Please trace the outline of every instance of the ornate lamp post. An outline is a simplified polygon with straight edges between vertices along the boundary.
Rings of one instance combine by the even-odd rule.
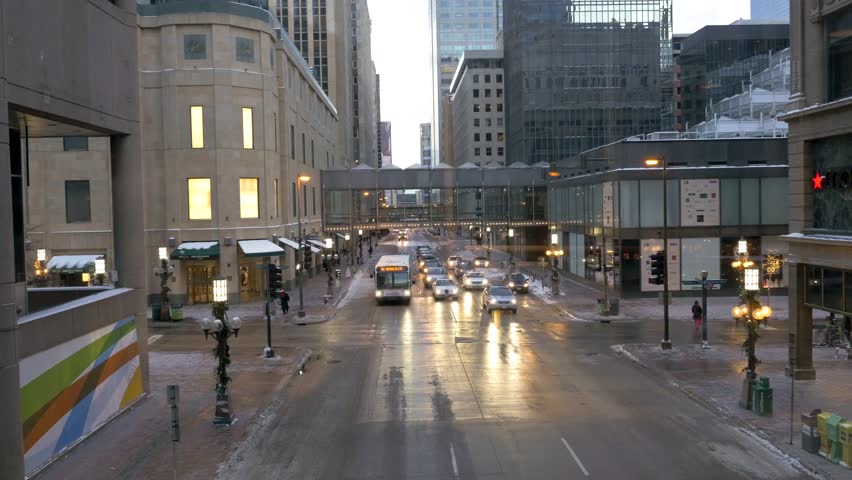
[[[48,270],[46,266],[46,249],[37,249],[37,258],[34,264],[34,282],[37,286],[41,287],[46,286]]]
[[[228,385],[231,380],[227,373],[227,368],[230,363],[229,347],[227,340],[232,335],[237,338],[241,325],[240,317],[227,318],[227,279],[220,276],[213,279],[213,297],[212,312],[215,319],[212,321],[208,318],[203,318],[199,324],[207,339],[211,334],[217,342],[214,352],[218,362],[216,370],[217,380],[216,390],[217,396],[215,414],[213,424],[230,424],[232,419],[229,401],[229,392]]]
[[[738,271],[741,282],[740,297],[741,304],[734,307],[731,312],[733,317],[738,320],[742,318],[747,329],[747,337],[742,347],[747,357],[747,365],[744,371],[746,375],[743,381],[739,405],[743,408],[751,410],[752,391],[757,378],[756,369],[760,362],[757,358],[755,353],[756,343],[759,337],[757,330],[760,321],[767,320],[772,314],[771,308],[761,304],[759,300],[760,284],[760,271],[748,257],[748,248],[746,240],[740,240],[732,267]]]
[[[552,283],[551,292],[555,295],[559,295],[559,275],[557,266],[558,258],[564,255],[564,251],[558,249],[557,243],[552,241],[551,249],[550,249],[545,252],[547,257],[551,259],[551,266],[552,274],[551,279]]]
[[[174,267],[169,264],[169,257],[166,247],[159,247],[158,254],[160,262],[159,266],[153,268],[153,272],[154,276],[160,279],[160,320],[165,321],[170,321],[169,296],[170,288],[167,282],[173,278]]]
[[[667,265],[669,256],[668,249],[668,230],[667,207],[667,162],[664,156],[659,158],[647,158],[643,161],[646,168],[656,168],[661,167],[662,171],[663,189],[663,229],[662,233],[663,239],[663,250],[667,254],[663,265]],[[664,336],[660,346],[664,350],[670,350],[672,346],[669,334],[669,279],[667,267],[663,276]]]
[[[104,285],[104,281],[106,272],[106,268],[105,259],[101,258],[95,259],[95,272],[97,280],[97,284],[101,286]]]
[[[297,179],[297,217],[298,233],[299,255],[302,256],[297,257],[296,274],[299,287],[299,308],[297,314],[297,316],[301,318],[305,317],[303,294],[303,283],[302,278],[304,274],[301,267],[303,262],[302,257],[304,253],[302,249],[304,240],[303,238],[301,220],[301,207],[299,203],[302,196],[302,184],[310,181],[312,177],[305,175],[300,175]]]

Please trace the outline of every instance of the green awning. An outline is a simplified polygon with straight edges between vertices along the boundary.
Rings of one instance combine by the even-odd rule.
[[[48,262],[46,267],[49,272],[64,273],[72,273],[93,272],[95,267],[95,260],[103,257],[103,255],[91,254],[86,255],[57,255],[52,257]]]
[[[246,257],[269,257],[284,255],[284,249],[267,240],[239,240],[238,242],[240,249]]]
[[[197,260],[219,258],[219,241],[213,241],[211,242],[185,242],[180,244],[171,254],[170,259],[175,260],[195,259]]]

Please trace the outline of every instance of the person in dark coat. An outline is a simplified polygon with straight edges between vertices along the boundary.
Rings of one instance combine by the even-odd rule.
[[[697,300],[692,307],[692,312],[695,328],[697,331],[701,327],[703,310],[701,306]]]
[[[286,315],[289,311],[289,303],[290,299],[289,295],[286,291],[282,291],[280,295],[280,302],[283,314],[285,314]]]

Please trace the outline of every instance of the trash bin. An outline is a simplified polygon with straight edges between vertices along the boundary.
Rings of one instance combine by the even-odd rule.
[[[804,450],[815,455],[819,452],[820,444],[820,435],[817,426],[817,417],[822,411],[818,409],[808,413],[801,415],[801,421],[802,425],[801,430],[801,445]]]
[[[766,377],[761,377],[758,383],[753,386],[752,391],[752,411],[759,416],[772,416],[772,405],[773,401],[772,394],[772,389],[769,385],[769,379]]]
[[[619,313],[619,299],[615,298],[609,300],[609,313],[612,315],[618,315]]]
[[[829,412],[821,412],[817,417],[817,421],[818,431],[820,438],[820,445],[819,454],[824,457],[827,457],[829,452],[827,428],[828,420],[834,415]]]
[[[842,445],[840,442],[839,425],[846,420],[838,415],[832,415],[827,422],[828,450],[828,454],[827,458],[834,463],[839,463],[842,457]]]
[[[840,436],[840,442],[842,449],[842,454],[840,464],[847,468],[852,468],[852,422],[843,422],[838,425]]]
[[[173,304],[170,308],[170,316],[173,321],[179,321],[184,319],[183,304]]]
[[[160,317],[161,309],[159,304],[152,304],[151,307],[152,317],[152,321],[160,321]]]

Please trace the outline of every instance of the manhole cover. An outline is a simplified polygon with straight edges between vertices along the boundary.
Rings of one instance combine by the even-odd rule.
[[[337,364],[341,363],[341,360],[336,359],[332,359],[327,361],[327,364]]]

